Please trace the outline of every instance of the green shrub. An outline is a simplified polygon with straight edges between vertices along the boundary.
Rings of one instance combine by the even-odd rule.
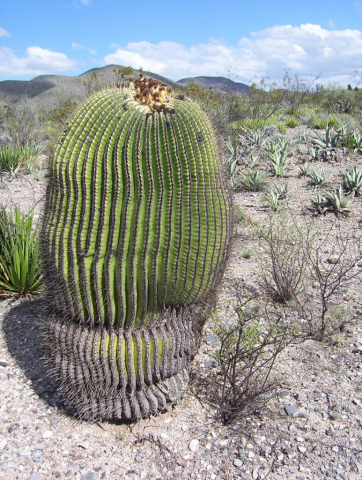
[[[39,245],[37,227],[33,225],[33,213],[23,214],[18,208],[12,213],[7,213],[2,206],[0,209],[0,295],[32,295],[40,292],[43,286],[41,262],[39,256]]]
[[[287,127],[292,128],[296,128],[294,127],[298,126],[299,122],[297,118],[293,116],[293,117],[288,118],[285,123]]]
[[[328,122],[326,118],[324,118],[317,116],[315,116],[311,118],[311,125],[313,129],[318,129],[323,130],[327,128]]]
[[[286,125],[282,123],[278,123],[277,126],[277,128],[279,132],[280,133],[284,135],[287,133],[287,127]]]

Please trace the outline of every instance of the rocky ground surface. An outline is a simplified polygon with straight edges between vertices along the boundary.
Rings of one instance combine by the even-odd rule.
[[[46,316],[44,299],[2,300],[0,305],[0,480],[31,480],[170,479],[313,480],[317,479],[356,480],[362,478],[362,324],[356,322],[348,326],[334,343],[311,340],[291,343],[278,357],[275,370],[283,382],[278,394],[259,412],[226,427],[222,424],[215,408],[199,388],[200,381],[207,382],[219,368],[212,355],[218,345],[211,323],[207,323],[201,348],[191,367],[192,384],[188,394],[176,407],[156,417],[133,424],[85,423],[68,416],[57,392],[57,383],[45,366],[47,351],[42,338],[42,329]],[[8,206],[19,205],[24,209],[35,207],[37,216],[41,214],[41,203],[46,179],[37,181],[30,175],[17,178],[0,190],[0,202]],[[249,276],[251,282],[257,266],[253,256],[245,255],[245,250],[253,247],[252,237],[241,235],[235,242],[219,299],[220,304],[230,296],[229,286],[234,280]],[[266,213],[261,193],[236,193],[235,201],[253,220],[265,218]],[[293,194],[291,204],[302,210],[315,193],[307,188],[305,180],[292,171],[289,180]],[[361,198],[355,200],[352,216],[341,220],[346,231],[360,230]],[[348,299],[357,310],[361,305],[361,275],[354,279]],[[339,175],[340,165],[333,163],[324,166]],[[320,225],[327,225],[332,217],[325,217]]]

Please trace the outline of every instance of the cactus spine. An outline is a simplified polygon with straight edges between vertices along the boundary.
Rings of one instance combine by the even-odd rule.
[[[50,323],[55,364],[67,399],[77,415],[90,419],[113,419],[145,417],[163,409],[183,395],[188,383],[187,364],[197,351],[204,309],[223,271],[227,257],[230,233],[230,209],[229,198],[220,178],[216,148],[210,124],[198,106],[188,100],[173,98],[170,91],[158,82],[141,78],[127,90],[107,89],[92,96],[73,114],[57,143],[51,165],[43,228],[43,253],[49,296],[52,300],[52,317]]]

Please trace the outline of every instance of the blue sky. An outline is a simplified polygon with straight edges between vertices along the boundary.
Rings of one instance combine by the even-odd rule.
[[[208,75],[224,75],[245,83],[266,76],[276,80],[283,76],[285,69],[302,77],[320,75],[319,82],[354,83],[351,74],[362,67],[362,0],[301,0],[297,1],[277,0],[185,0],[176,4],[164,1],[86,0],[1,0],[0,15],[0,80],[17,79],[30,79],[42,74],[78,75],[92,68],[112,63],[140,67],[176,80],[189,76]]]

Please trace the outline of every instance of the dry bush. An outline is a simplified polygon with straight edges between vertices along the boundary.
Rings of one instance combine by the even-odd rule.
[[[216,360],[218,369],[204,380],[199,386],[203,399],[215,407],[224,424],[229,424],[243,417],[259,412],[279,390],[280,383],[273,369],[277,357],[293,339],[293,331],[283,316],[266,305],[261,309],[260,304],[260,299],[252,298],[250,293],[242,283],[233,285],[232,312],[227,318],[220,318],[214,310],[212,317],[214,332],[219,341],[219,346],[212,357]]]
[[[361,233],[357,231],[342,232],[340,220],[336,219],[324,234],[317,230],[318,224],[312,220],[301,221],[292,215],[288,217],[275,214],[270,220],[268,226],[258,232],[259,246],[259,287],[264,296],[285,305],[290,306],[298,311],[301,322],[300,326],[302,334],[321,341],[335,333],[343,330],[346,324],[354,321],[358,315],[352,313],[345,296],[348,289],[356,278],[361,276],[361,270],[358,266],[362,259],[362,242]]]

